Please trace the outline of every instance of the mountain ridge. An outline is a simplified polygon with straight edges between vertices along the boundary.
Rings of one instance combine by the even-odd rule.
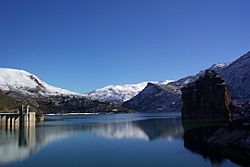
[[[121,104],[126,101],[134,97],[135,96],[146,87],[148,83],[151,83],[166,84],[174,81],[172,80],[166,80],[158,82],[154,81],[146,81],[134,84],[125,84],[109,85],[102,88],[97,89],[86,94],[89,98],[101,101],[105,101],[110,102],[117,104]]]
[[[23,94],[36,96],[37,95],[49,96],[52,95],[80,95],[80,94],[64,89],[50,85],[40,79],[35,75],[28,72],[24,70],[15,69],[7,68],[0,68],[0,89],[4,91],[15,91]]]
[[[157,91],[151,91],[153,90],[157,90],[161,88],[156,84],[150,85],[150,89],[147,87],[143,90],[135,97],[123,103],[123,107],[145,112],[146,111],[163,111],[167,112],[172,111],[181,111],[181,107],[173,107],[175,106],[170,104],[173,103],[173,99],[177,100],[173,104],[181,104],[181,96],[180,98],[181,93],[180,91],[182,87],[197,80],[201,76],[205,74],[205,70],[201,70],[200,72],[194,75],[188,76],[180,79],[174,82],[167,84],[166,87],[169,87],[169,90],[165,89],[161,89],[161,94]],[[249,75],[250,67],[250,52],[248,52],[231,63],[221,63],[212,65],[208,70],[213,70],[224,78],[226,83],[229,87],[233,98],[233,100],[241,100],[246,101],[246,99],[250,99],[250,73]],[[165,97],[166,101],[162,101]],[[168,91],[172,89],[174,93],[172,91]]]
[[[0,90],[12,97],[23,99],[30,97],[35,97],[45,105],[52,104],[59,109],[59,106],[63,106],[70,110],[66,105],[72,106],[76,109],[84,110],[80,107],[87,107],[94,108],[93,104],[97,104],[101,106],[100,108],[105,108],[107,103],[108,109],[112,110],[112,106],[109,104],[115,104],[114,107],[121,106],[130,109],[140,111],[168,111],[168,108],[174,109],[171,111],[180,111],[181,102],[180,97],[181,94],[180,89],[184,86],[195,81],[199,76],[204,75],[205,69],[196,74],[182,78],[176,81],[168,80],[158,82],[154,81],[150,82],[143,82],[135,84],[113,85],[109,85],[95,90],[85,94],[80,94],[56,87],[52,86],[41,80],[35,75],[23,70],[12,69],[8,68],[0,68]],[[215,71],[224,78],[226,83],[228,84],[234,100],[250,99],[250,76],[249,72],[250,62],[250,52],[248,52],[231,63],[223,63],[213,64],[209,69]]]

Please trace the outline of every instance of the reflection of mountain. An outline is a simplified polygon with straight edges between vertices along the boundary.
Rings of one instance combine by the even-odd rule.
[[[233,150],[222,148],[215,148],[207,143],[206,141],[222,124],[216,124],[215,126],[209,122],[200,121],[200,122],[184,122],[179,118],[158,117],[144,116],[139,117],[135,120],[124,116],[121,118],[115,119],[116,115],[109,119],[104,118],[100,116],[96,117],[78,119],[70,119],[63,121],[59,121],[45,122],[40,124],[36,127],[29,127],[29,128],[10,131],[0,130],[0,166],[18,161],[23,161],[39,151],[44,147],[53,142],[57,141],[75,134],[84,134],[83,137],[95,135],[99,139],[105,138],[112,142],[112,140],[121,140],[125,139],[131,142],[142,140],[145,145],[145,141],[150,140],[147,144],[159,144],[159,142],[153,142],[158,139],[168,141],[176,139],[184,139],[184,147],[194,153],[197,153],[210,160],[214,164],[221,164],[225,159],[229,159],[240,164],[246,165],[245,164],[250,161],[246,159],[246,153],[242,154],[242,150]]]
[[[110,123],[106,122],[108,123],[103,123],[91,125],[85,128],[88,133],[96,134],[94,135],[100,136],[105,138],[114,139],[122,139],[126,138],[135,139],[142,139],[146,140],[150,139],[148,137],[141,129],[131,122],[116,122]]]
[[[174,138],[181,138],[183,133],[182,125],[181,123],[181,119],[177,118],[169,118],[165,119],[152,119],[136,121],[114,122],[106,122],[95,124],[90,125],[86,127],[86,131],[106,138],[118,139],[127,138],[136,139],[153,140],[157,138],[167,139],[170,140]]]
[[[159,138],[171,140],[174,138],[181,138],[183,134],[183,130],[182,126],[181,119],[177,118],[170,118],[166,119],[156,119],[144,120],[136,122],[137,126],[138,126],[146,133],[150,140],[153,140]]]
[[[36,127],[31,127],[24,129],[20,129],[16,131],[10,131],[0,130],[0,164],[4,164],[16,161],[21,161],[27,158],[33,154],[37,152],[42,148],[50,143],[67,137],[72,135],[77,132],[92,134],[103,137],[109,139],[134,139],[153,140],[157,138],[165,139],[170,140],[174,138],[178,138],[182,137],[183,131],[181,121],[180,119],[166,118],[162,119],[151,119],[147,120],[127,121],[110,121],[112,120],[101,122],[88,122],[83,123],[79,121],[74,120],[68,124],[63,122],[58,124],[57,122],[46,122],[43,124]]]

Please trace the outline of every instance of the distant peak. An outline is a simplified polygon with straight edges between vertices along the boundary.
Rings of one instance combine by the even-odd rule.
[[[0,68],[0,89],[7,91],[18,91],[21,93],[25,94],[38,95],[38,94],[43,95],[79,95],[79,94],[63,89],[49,85],[38,78],[37,76],[30,73],[24,70],[15,69],[7,68]]]

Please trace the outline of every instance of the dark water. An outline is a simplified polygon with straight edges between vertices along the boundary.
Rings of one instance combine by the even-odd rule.
[[[23,129],[8,131],[0,129],[0,166],[36,167],[55,166],[63,166],[110,167],[126,167],[137,166],[150,167],[183,166],[197,166],[201,167],[212,166],[220,166],[224,167],[237,166],[237,164],[203,147],[200,143],[201,137],[211,132],[210,128],[203,131],[196,126],[192,127],[192,123],[183,123],[179,116],[175,114],[112,114],[110,115],[95,115],[73,116],[49,116],[54,120],[38,123],[35,127],[31,127]],[[183,125],[187,127],[184,132]],[[205,125],[202,129],[207,128]]]

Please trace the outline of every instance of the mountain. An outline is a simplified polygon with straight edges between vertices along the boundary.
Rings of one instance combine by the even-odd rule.
[[[204,75],[206,70],[201,70],[200,72],[194,75],[191,75],[180,79],[174,82],[169,83],[168,85],[174,87],[175,87],[176,91],[179,91],[177,92],[181,93],[180,89],[184,86],[186,86],[186,85],[195,81],[202,75]],[[223,69],[230,65],[230,63],[219,63],[217,64],[213,64],[210,68],[209,66],[208,70],[213,70],[217,72],[218,73],[220,73],[222,70]]]
[[[144,82],[136,84],[116,85],[111,85],[82,95],[66,90],[52,86],[44,82],[34,75],[22,70],[9,69],[5,68],[0,68],[0,90],[2,90],[0,97],[10,104],[10,109],[14,109],[16,105],[24,102],[35,106],[39,106],[40,110],[48,112],[102,112],[119,111],[128,112],[126,108],[139,111],[180,111],[181,105],[181,88],[188,84],[197,80],[200,76],[204,75],[205,71],[204,69],[195,75],[185,77],[176,81],[172,82],[169,80],[161,82]],[[229,88],[233,101],[245,101],[250,99],[250,51],[235,61],[231,63],[214,64],[208,69],[213,70],[223,77]],[[5,103],[1,103],[0,107],[2,110],[6,108]],[[17,102],[11,103],[13,97]]]
[[[124,102],[122,106],[126,108],[130,108],[138,111],[147,112],[160,111],[158,112],[175,111],[180,111],[181,107],[181,100],[180,102],[181,94],[177,91],[176,87],[174,87],[167,85],[156,84],[152,83],[148,83],[146,87],[137,95],[133,98],[125,102]]]
[[[142,83],[133,84],[115,85],[110,85],[93,91],[88,93],[87,96],[91,98],[96,100],[109,102],[117,104],[121,104],[126,101],[134,97],[135,96],[147,86],[148,82],[140,82]],[[172,80],[165,80],[167,81],[153,82],[151,83],[157,83],[166,84],[170,82],[172,82]]]
[[[39,79],[38,77],[32,74],[22,70],[11,69],[5,68],[0,68],[0,110],[4,112],[9,111],[14,111],[23,104],[29,104],[32,110],[38,112],[49,113],[82,112],[86,112],[90,113],[95,112],[129,112],[125,108],[106,102],[101,102],[97,100],[92,100],[84,95],[78,94],[67,90],[52,86]]]
[[[205,71],[206,70],[201,71],[195,75],[188,76],[173,82],[170,82],[166,85],[158,83],[149,83],[141,92],[131,99],[123,103],[122,106],[127,108],[132,109],[143,112],[150,112],[155,111],[160,112],[158,111],[165,112],[180,112],[182,104],[181,99],[181,88],[188,84],[193,82],[197,80],[199,76],[204,75]],[[209,69],[217,71],[220,71],[229,65],[229,63],[219,63],[221,64],[216,64],[212,65]]]
[[[23,70],[12,69],[6,68],[0,68],[0,89],[4,91],[12,91],[20,93],[24,95],[31,95],[35,96],[40,95],[44,96],[59,95],[79,95],[79,94],[63,89],[49,85],[38,78],[38,77]]]
[[[220,71],[218,71],[219,74],[224,77],[225,81],[229,86],[229,89],[231,93],[232,99],[237,100],[239,100],[250,99],[250,50],[249,52],[242,56],[240,58],[233,62],[231,64],[224,68]]]

